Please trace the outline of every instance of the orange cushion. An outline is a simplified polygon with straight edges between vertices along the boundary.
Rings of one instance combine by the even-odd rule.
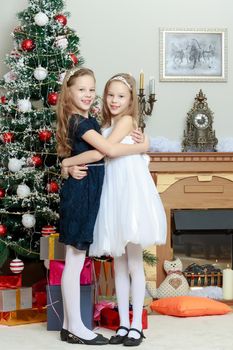
[[[157,312],[161,314],[182,317],[198,316],[213,315],[220,315],[228,313],[232,311],[231,307],[221,302],[210,299],[205,297],[183,296],[173,297],[163,298],[152,302],[150,306],[152,310]]]

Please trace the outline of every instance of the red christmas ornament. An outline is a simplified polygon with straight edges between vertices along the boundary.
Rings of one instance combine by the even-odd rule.
[[[3,132],[2,138],[3,136],[3,141],[6,143],[10,143],[14,141],[14,133],[10,132],[5,132],[4,134]]]
[[[1,103],[4,104],[6,103],[6,96],[1,96],[0,100],[1,98]]]
[[[5,190],[2,188],[0,188],[0,198],[6,197],[5,196]]]
[[[49,236],[51,234],[55,234],[56,232],[56,227],[51,225],[45,225],[47,226],[43,226],[41,232],[43,237],[44,236]]]
[[[39,135],[39,140],[43,142],[45,142],[49,141],[52,135],[52,132],[49,130],[45,130],[47,129],[40,131],[38,135]]]
[[[49,193],[57,193],[59,189],[59,188],[58,184],[54,181],[50,181],[52,182],[48,183],[46,188]]]
[[[42,157],[41,159],[40,155],[35,155],[31,157],[31,161],[35,167],[39,167],[41,166],[43,162],[42,161]]]
[[[26,39],[22,41],[21,46],[24,51],[31,51],[35,48],[35,44],[33,40],[31,39]]]
[[[10,269],[13,273],[17,274],[22,272],[24,268],[24,264],[22,260],[15,258],[17,259],[12,260],[10,263]]]
[[[48,94],[48,98],[47,100],[50,105],[56,105],[57,103],[58,97],[58,93],[56,92],[52,92]]]
[[[66,16],[63,15],[63,14],[59,14],[55,16],[54,19],[58,22],[64,26],[67,24],[67,20]]]
[[[72,60],[74,64],[75,66],[78,62],[78,59],[76,55],[72,53],[70,53],[71,60]]]
[[[2,237],[6,235],[7,231],[7,226],[3,224],[0,224],[0,236]]]

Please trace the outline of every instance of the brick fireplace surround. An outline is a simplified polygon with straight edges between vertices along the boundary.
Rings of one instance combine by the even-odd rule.
[[[203,153],[150,153],[151,162],[150,167],[151,174],[156,184],[165,208],[167,219],[168,228],[167,235],[167,240],[165,245],[156,247],[156,254],[159,260],[156,269],[156,282],[157,286],[162,282],[165,277],[163,269],[163,263],[164,259],[172,259],[173,255],[171,244],[171,210],[176,209],[233,209],[233,152],[229,153]]]

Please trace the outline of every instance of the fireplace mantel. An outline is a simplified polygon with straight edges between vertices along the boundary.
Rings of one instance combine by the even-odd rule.
[[[168,228],[167,235],[167,241],[165,245],[156,247],[156,253],[159,260],[156,273],[157,274],[156,281],[158,286],[162,282],[165,276],[163,269],[163,263],[165,259],[172,259],[173,255],[171,244],[171,213],[173,209],[186,209],[233,208],[233,152],[225,153],[214,153],[197,152],[193,153],[148,153],[151,159],[150,166],[151,174],[156,184],[165,208],[167,219]]]

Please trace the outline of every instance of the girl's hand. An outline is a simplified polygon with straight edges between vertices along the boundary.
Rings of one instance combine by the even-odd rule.
[[[135,129],[131,132],[130,136],[131,134],[132,138],[135,143],[143,143],[144,139],[144,134],[143,134],[141,129],[139,128]]]
[[[83,166],[73,166],[68,168],[68,173],[74,178],[78,180],[80,180],[87,176],[87,172],[88,168],[86,165],[81,165]]]
[[[61,170],[61,174],[62,178],[67,179],[69,177],[68,168],[69,167],[66,167],[62,166]]]

